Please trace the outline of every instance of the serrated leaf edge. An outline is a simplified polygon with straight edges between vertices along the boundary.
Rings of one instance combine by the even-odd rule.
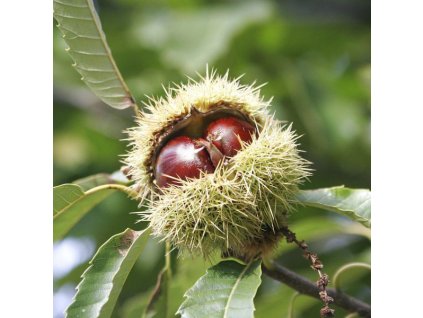
[[[137,107],[134,99],[118,68],[114,59],[110,48],[107,42],[106,37],[102,28],[100,19],[97,12],[94,7],[93,0],[85,0],[87,6],[77,6],[67,3],[56,0],[53,1],[61,5],[66,6],[83,8],[88,7],[91,17],[90,21],[93,21],[95,27],[98,35],[95,39],[100,41],[106,53],[101,55],[106,56],[112,66],[112,70],[99,70],[102,72],[113,72],[117,78],[112,78],[118,80],[122,88],[126,95],[124,96],[119,96],[119,98],[127,99],[127,103],[122,106],[112,105],[103,99],[88,83],[92,83],[88,79],[86,80],[81,72],[82,79],[86,84],[94,93],[97,96],[111,107],[119,109],[124,109],[130,107]],[[74,62],[73,66],[77,69],[85,70],[80,68],[77,61],[70,55]],[[76,51],[76,53],[91,55],[95,55],[95,54],[86,52]],[[67,29],[61,25],[59,21],[57,27],[60,29]],[[60,15],[54,12],[53,13],[54,17],[59,16],[66,18],[66,16]],[[74,50],[69,46],[66,51]],[[103,96],[105,97],[114,98],[116,97],[110,96]]]
[[[341,207],[335,206],[331,207],[326,205],[315,202],[304,202],[299,199],[299,203],[306,206],[315,207],[320,209],[334,211],[335,209],[341,211],[349,216],[353,216],[352,219],[360,223],[369,228],[371,227],[371,219],[366,218],[358,214],[354,211],[349,209],[339,208]],[[309,191],[328,190],[326,191],[342,189],[347,189],[359,191],[368,191],[371,195],[371,190],[364,188],[356,188],[358,189],[347,188],[343,185],[338,186],[327,188],[321,188],[317,189],[303,190],[299,192],[299,197],[303,193]],[[369,198],[360,203],[360,207],[361,206],[371,200],[371,198]],[[321,197],[323,198],[323,194]]]
[[[233,261],[241,265],[244,265],[245,267],[238,278],[237,278],[236,282],[233,287],[229,296],[228,297],[228,301],[225,306],[224,310],[224,314],[222,318],[227,318],[227,311],[229,307],[228,306],[230,303],[229,299],[232,298],[237,286],[238,286],[242,278],[255,261],[260,261],[262,260],[252,259],[246,264],[237,259],[230,258],[223,260],[226,261]],[[193,298],[189,294],[191,290],[197,283],[199,281],[205,277],[209,274],[209,269],[207,269],[205,274],[198,279],[195,284],[184,293],[185,301],[181,304],[176,313],[182,315],[181,309],[183,308],[182,305],[189,300]],[[253,301],[253,311],[255,311],[255,306]],[[253,299],[257,292],[257,290],[256,289],[255,295],[254,293],[253,297]],[[212,267],[219,265],[217,264]],[[261,270],[260,268],[260,272],[261,274]]]
[[[76,292],[70,304],[65,311],[65,318],[69,318],[67,311],[77,298],[80,288],[84,281],[86,276],[90,271],[94,265],[93,262],[96,258],[102,251],[105,245],[107,245],[110,241],[116,237],[121,236],[127,235],[127,233],[132,232],[137,234],[137,236],[127,250],[133,247],[135,241],[141,236],[150,231],[150,228],[147,228],[141,231],[135,231],[129,228],[128,227],[125,231],[114,235],[111,237],[104,243],[100,246],[94,255],[91,259],[88,264],[89,264],[88,268],[83,272],[81,276],[81,280],[76,287]],[[100,309],[97,317],[100,317],[101,312],[104,307],[107,303],[110,297],[108,296],[105,300],[103,304]],[[112,280],[112,284],[114,287],[115,280],[118,275],[114,275]],[[119,273],[120,268],[122,267],[123,261],[122,261],[116,273]],[[125,258],[128,253],[124,256]],[[114,288],[112,286],[111,290]]]
[[[228,297],[227,302],[225,306],[224,313],[224,318],[227,318],[227,315],[231,301],[236,290],[241,280],[244,276],[247,271],[252,265],[254,262],[253,258],[245,267],[238,278],[237,279],[233,287],[229,296]],[[253,304],[253,311],[255,311],[254,301]]]

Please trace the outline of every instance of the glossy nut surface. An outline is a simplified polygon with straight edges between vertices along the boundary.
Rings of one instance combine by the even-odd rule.
[[[174,178],[184,179],[191,178],[198,178],[202,171],[208,173],[214,173],[214,167],[205,148],[201,143],[186,136],[179,136],[169,141],[161,150],[157,158],[155,165],[155,174],[156,182],[158,187],[166,187],[172,184],[178,184],[178,180]]]
[[[209,124],[206,130],[205,137],[208,141],[212,142],[214,146],[216,146],[223,155],[229,157],[233,157],[241,148],[240,138],[243,141],[248,143],[252,141],[252,136],[255,132],[255,128],[250,124],[242,120],[235,117],[225,117],[216,120]]]
[[[201,172],[209,173],[213,173],[218,165],[223,161],[224,157],[233,157],[241,148],[241,141],[248,143],[252,141],[252,136],[255,132],[255,128],[250,124],[243,120],[230,116],[218,119],[211,122],[204,131],[204,138],[193,139],[187,136],[182,136],[176,137],[167,142],[160,152],[155,163],[155,177],[157,186],[160,188],[166,187],[172,184],[178,184],[178,179],[196,178],[200,177]]]

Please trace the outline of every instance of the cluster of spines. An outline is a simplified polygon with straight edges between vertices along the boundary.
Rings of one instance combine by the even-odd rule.
[[[151,97],[146,107],[146,112],[141,113],[137,120],[138,125],[128,130],[131,151],[125,156],[124,163],[130,167],[129,172],[136,183],[140,201],[144,201],[148,197],[154,196],[155,189],[151,158],[153,157],[160,136],[172,127],[175,123],[191,113],[193,107],[202,112],[206,112],[216,105],[223,102],[244,114],[253,121],[263,122],[268,115],[268,110],[271,100],[264,100],[260,93],[261,86],[239,84],[239,78],[230,81],[228,72],[222,76],[218,76],[215,71],[207,72],[205,76],[196,81],[191,78],[187,84],[179,84],[165,90],[165,97],[155,99]]]
[[[251,143],[243,145],[243,149],[226,164],[219,165],[213,174],[204,174],[200,178],[181,181],[181,184],[164,189],[162,194],[148,202],[149,210],[142,217],[151,223],[154,232],[165,240],[169,240],[180,249],[199,254],[208,255],[215,249],[230,250],[236,255],[242,255],[248,246],[256,246],[256,241],[265,241],[266,231],[275,233],[285,222],[286,215],[292,211],[296,202],[295,197],[299,184],[310,174],[309,163],[299,155],[296,143],[297,137],[290,126],[284,127],[278,122],[269,117],[261,128],[258,136],[254,137]]]

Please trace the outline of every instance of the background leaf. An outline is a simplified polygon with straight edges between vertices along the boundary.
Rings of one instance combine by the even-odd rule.
[[[54,17],[58,22],[58,26],[62,33],[64,39],[68,46],[66,50],[72,58],[74,62],[73,66],[82,75],[82,79],[87,85],[102,101],[111,106],[118,109],[123,109],[134,105],[134,100],[116,65],[112,55],[92,0],[54,0]]]
[[[84,193],[80,186],[72,184],[65,184],[53,188],[53,236],[54,240],[60,239],[88,212],[95,206],[118,189],[113,188],[101,187],[94,188]]]
[[[261,282],[261,260],[252,261],[246,265],[244,265],[232,260],[223,261],[207,270],[206,274],[199,279],[192,288],[185,293],[186,299],[177,312],[183,317],[194,317],[198,318],[205,317],[246,317],[244,318],[253,317],[254,307],[253,299]]]
[[[169,299],[169,314],[173,315],[177,312],[180,305],[184,302],[185,298],[184,296],[187,290],[193,286],[196,282],[208,269],[212,265],[217,264],[220,259],[220,253],[219,256],[212,256],[213,262],[210,260],[205,260],[204,258],[200,257],[191,258],[185,261],[177,262],[176,270],[176,274],[172,276],[172,280],[170,281],[169,292],[171,296]]]
[[[266,1],[255,2],[247,1],[234,4],[216,6],[212,8],[200,8],[196,11],[178,12],[165,8],[157,14],[153,12],[139,12],[139,17],[142,27],[133,28],[133,40],[158,49],[160,59],[183,72],[195,72],[203,69],[208,62],[226,53],[230,41],[239,31],[266,19],[270,16],[274,8],[270,2]]]
[[[361,223],[367,227],[371,227],[371,191],[364,189],[350,189],[339,185],[338,187],[326,188],[314,190],[303,190],[297,197],[302,204],[335,212],[348,217],[351,219]]]
[[[141,253],[147,242],[149,234],[149,229],[142,231],[135,231],[128,229],[123,232],[112,237],[100,247],[90,263],[91,265],[82,276],[83,279],[77,288],[77,292],[72,303],[67,310],[67,317],[71,318],[75,317],[82,318],[103,318],[110,317],[112,313],[118,297],[126,280],[130,271]]]

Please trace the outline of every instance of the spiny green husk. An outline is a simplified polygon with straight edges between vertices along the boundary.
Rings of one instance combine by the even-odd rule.
[[[204,174],[201,178],[183,181],[181,185],[169,187],[163,190],[163,194],[149,202],[149,211],[143,215],[150,223],[154,233],[170,241],[181,250],[208,255],[216,248],[240,256],[249,253],[259,254],[262,250],[246,251],[247,247],[256,245],[256,241],[265,241],[266,231],[276,232],[279,227],[285,224],[287,214],[293,210],[295,203],[294,195],[298,190],[298,185],[309,173],[306,161],[299,156],[295,143],[296,137],[289,127],[283,129],[280,123],[269,118],[259,136],[253,138],[252,144],[247,145],[225,165],[219,165],[214,174]]]
[[[206,76],[197,82],[192,79],[186,84],[182,84],[166,90],[165,98],[150,99],[150,103],[146,105],[147,111],[137,118],[137,126],[128,130],[130,145],[132,149],[123,162],[130,167],[129,173],[137,183],[139,190],[139,198],[142,202],[147,197],[155,197],[155,187],[152,173],[151,160],[161,137],[168,130],[177,122],[189,114],[194,108],[199,111],[205,113],[222,104],[228,105],[232,108],[238,110],[255,123],[262,123],[268,115],[268,109],[271,100],[264,100],[260,93],[259,87],[252,85],[241,85],[237,79],[231,81],[227,73],[221,77],[207,71]]]
[[[173,94],[168,94],[167,99],[160,99],[150,106],[151,114],[147,114],[139,119],[139,126],[129,131],[133,149],[125,161],[132,169],[131,173],[139,190],[139,197],[148,207],[147,211],[140,213],[143,220],[149,221],[154,234],[170,242],[181,251],[208,256],[216,249],[221,250],[223,254],[235,256],[246,259],[265,253],[273,248],[279,237],[277,229],[286,224],[286,216],[295,209],[295,195],[300,184],[310,175],[309,162],[301,157],[296,142],[298,138],[292,129],[268,115],[269,102],[264,102],[257,89],[251,86],[242,86],[236,81],[228,81],[227,76],[217,77],[213,74],[205,77],[202,82],[180,86]],[[170,186],[159,191],[155,188],[148,156],[153,152],[156,133],[180,115],[189,113],[193,106],[205,113],[217,101],[222,101],[227,105],[235,105],[257,125],[259,132],[249,144],[244,144],[241,150],[225,164],[220,164],[213,174],[204,174],[198,179],[181,180],[180,184]]]

